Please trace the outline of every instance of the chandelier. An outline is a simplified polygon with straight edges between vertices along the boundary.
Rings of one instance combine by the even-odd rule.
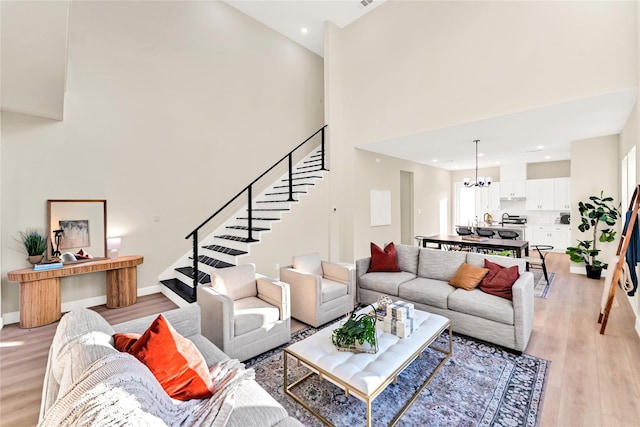
[[[475,182],[470,182],[469,178],[464,178],[464,186],[467,187],[487,187],[491,185],[492,181],[491,177],[484,178],[478,176],[478,144],[479,140],[474,140],[475,144],[476,157],[475,158],[476,161],[475,172],[476,177]]]

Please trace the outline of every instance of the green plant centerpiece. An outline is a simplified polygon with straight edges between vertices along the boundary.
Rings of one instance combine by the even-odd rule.
[[[332,342],[340,351],[363,352],[373,353],[377,352],[376,324],[377,318],[375,314],[375,307],[372,306],[373,312],[356,314],[354,311],[345,322],[338,328],[333,330],[332,338]]]
[[[605,197],[602,190],[599,196],[591,196],[587,202],[579,201],[578,208],[581,217],[581,221],[577,228],[582,232],[592,231],[592,239],[588,240],[579,240],[576,246],[568,247],[566,252],[570,257],[571,261],[578,263],[584,262],[586,265],[587,276],[590,278],[599,279],[601,274],[602,269],[607,268],[608,265],[597,258],[601,250],[597,248],[597,242],[605,243],[614,242],[616,235],[616,231],[612,228],[616,223],[621,214],[619,207],[614,204],[612,197]],[[599,229],[599,225],[605,225],[609,228]]]
[[[44,254],[46,250],[46,246],[47,240],[42,233],[37,230],[33,229],[28,229],[21,233],[21,240],[23,244],[28,256],[29,256],[28,260],[33,264],[40,262],[44,258]]]

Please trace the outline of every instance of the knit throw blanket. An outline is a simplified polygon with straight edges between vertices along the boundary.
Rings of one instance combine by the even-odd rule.
[[[186,401],[178,401],[169,397],[150,371],[134,357],[126,353],[119,353],[106,356],[96,361],[85,371],[81,377],[47,412],[39,425],[44,426],[189,426],[221,426],[226,424],[233,409],[234,393],[242,381],[254,378],[254,370],[245,368],[243,364],[234,359],[225,360],[213,366],[210,370],[214,384],[214,395],[208,399],[197,399]]]

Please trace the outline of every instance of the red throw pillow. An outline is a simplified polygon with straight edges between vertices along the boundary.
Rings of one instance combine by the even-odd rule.
[[[512,286],[519,277],[518,266],[504,267],[485,259],[485,268],[489,268],[489,272],[479,286],[479,289],[486,293],[507,299],[512,300]]]
[[[115,347],[121,351],[125,351],[134,356],[148,367],[170,397],[179,400],[201,399],[212,397],[213,384],[209,370],[202,355],[193,343],[179,334],[169,323],[161,313],[146,331],[137,340],[134,334],[114,334]]]
[[[378,246],[372,242],[370,243],[371,257],[370,267],[366,272],[399,272],[401,271],[398,266],[396,249],[393,242],[387,244],[383,250]]]

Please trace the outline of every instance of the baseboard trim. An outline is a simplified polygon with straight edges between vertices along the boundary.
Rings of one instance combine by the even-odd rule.
[[[188,302],[183,299],[171,290],[166,287],[167,286],[161,285],[157,285],[161,288],[160,292],[179,307],[185,307],[190,305],[192,304]]]
[[[83,308],[106,304],[106,295],[67,302],[61,304],[61,311],[64,313],[79,308]],[[5,325],[19,323],[20,319],[20,315],[19,311],[5,313],[0,320],[0,329]],[[143,296],[162,292],[163,285],[158,284],[156,285],[149,286],[137,289],[137,296]]]

